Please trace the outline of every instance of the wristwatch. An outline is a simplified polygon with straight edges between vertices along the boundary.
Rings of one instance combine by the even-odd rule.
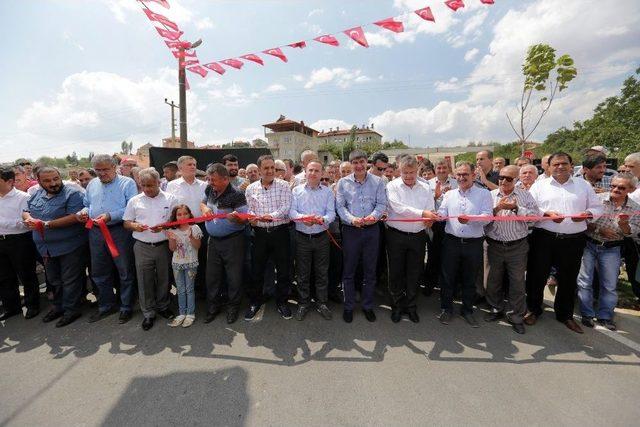
[[[51,221],[44,221],[43,225],[44,227],[44,229],[49,229],[49,222]]]

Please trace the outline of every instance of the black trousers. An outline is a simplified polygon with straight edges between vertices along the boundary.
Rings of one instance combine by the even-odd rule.
[[[433,236],[433,238],[427,240],[427,260],[424,272],[424,283],[426,288],[432,289],[440,283],[440,276],[442,257],[442,244],[445,233],[444,230],[446,222],[435,222],[431,228]]]
[[[328,277],[330,244],[328,235],[325,232],[317,236],[311,236],[295,231],[296,249],[295,258],[297,274],[297,287],[301,305],[309,305],[311,301],[311,281],[312,277],[315,287],[315,294],[317,302],[322,304],[326,304],[328,300]]]
[[[566,238],[557,237],[539,228],[535,228],[529,238],[530,247],[528,259],[526,285],[528,310],[537,316],[543,314],[543,304],[544,288],[552,266],[556,266],[556,277],[558,284],[554,304],[554,308],[556,319],[563,322],[573,318],[574,304],[577,285],[577,278],[580,268],[582,256],[586,241],[584,234],[580,234]]]
[[[449,234],[445,234],[442,247],[441,290],[441,309],[451,313],[453,312],[453,297],[457,282],[461,284],[462,296],[462,313],[472,313],[476,290],[476,280],[483,261],[483,238],[469,239],[461,239]]]
[[[0,296],[5,312],[20,312],[22,306],[20,298],[18,280],[23,284],[25,299],[25,306],[29,309],[39,309],[39,286],[35,270],[36,264],[35,249],[31,232],[14,235],[8,235],[0,240]]]
[[[634,242],[632,238],[625,238],[623,250],[626,268],[628,279],[632,286],[632,290],[635,296],[640,299],[640,284],[635,278],[635,274],[638,264],[640,256],[640,248],[638,244]]]
[[[245,239],[244,230],[240,233],[226,238],[216,238],[210,236],[207,247],[208,253],[207,257],[206,276],[207,302],[207,311],[211,313],[220,308],[222,304],[220,296],[221,290],[225,283],[225,277],[228,290],[228,299],[230,307],[237,307],[240,305],[242,298],[243,269],[245,256]]]
[[[291,263],[289,226],[279,226],[275,231],[267,228],[253,227],[254,231],[252,253],[252,277],[251,284],[248,290],[249,298],[252,305],[260,305],[264,302],[263,289],[267,261],[271,258],[277,269],[277,282],[275,295],[277,303],[281,304],[286,302],[288,298],[290,289],[290,265]]]
[[[386,242],[389,290],[392,301],[392,307],[396,309],[411,310],[415,311],[417,293],[420,279],[423,273],[423,265],[427,236],[425,231],[414,233],[407,233],[388,227],[386,231]]]

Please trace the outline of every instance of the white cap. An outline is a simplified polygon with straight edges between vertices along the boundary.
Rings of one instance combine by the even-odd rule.
[[[607,156],[609,155],[609,151],[606,147],[602,146],[598,145],[600,146],[593,146],[589,149],[592,150],[601,152]]]

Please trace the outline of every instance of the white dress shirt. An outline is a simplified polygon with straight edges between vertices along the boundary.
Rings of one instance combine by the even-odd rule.
[[[205,196],[205,190],[207,186],[206,182],[196,179],[191,184],[187,183],[182,177],[169,182],[168,181],[166,192],[175,196],[179,204],[186,204],[190,209],[195,218],[201,215],[201,211],[200,204]]]
[[[588,182],[583,179],[571,177],[564,184],[560,184],[554,177],[535,182],[529,191],[535,200],[541,212],[553,211],[565,215],[575,215],[587,211],[595,215],[601,215],[604,208],[601,200]],[[561,223],[556,223],[550,220],[540,221],[535,224],[535,228],[541,228],[555,233],[572,234],[583,232],[587,229],[587,221],[575,222],[566,217]]]
[[[419,180],[411,187],[407,186],[404,182],[401,177],[391,180],[387,185],[388,217],[387,225],[392,228],[405,232],[416,233],[423,231],[426,227],[423,222],[406,222],[392,221],[395,219],[400,219],[417,218],[421,217],[424,210],[432,211],[435,209],[434,196],[428,183]]]
[[[640,204],[640,187],[633,192],[634,193],[629,193],[628,196],[630,199],[639,204]]]
[[[478,215],[492,216],[493,212],[493,202],[490,191],[474,185],[469,189],[464,191],[459,188],[454,190],[450,190],[445,194],[441,205],[438,211],[438,215],[443,216]],[[456,219],[450,219],[446,221],[445,232],[454,236],[461,238],[479,238],[484,236],[484,226],[492,221],[470,221],[466,224],[462,224]]]
[[[29,232],[29,229],[22,223],[22,215],[23,211],[27,210],[27,203],[30,197],[26,192],[22,192],[14,188],[4,196],[0,196],[0,235],[14,235]]]
[[[439,198],[435,202],[435,209],[439,208],[442,202],[445,193],[452,189],[457,189],[458,185],[457,180],[448,175],[447,180],[440,182],[438,177],[437,176],[427,181],[428,182],[435,198],[436,192],[436,188],[439,181],[441,186],[441,194]]]
[[[173,207],[179,204],[175,196],[160,190],[158,195],[152,198],[147,196],[143,193],[138,194],[129,200],[124,213],[123,220],[128,221],[133,221],[150,227],[158,225],[169,221]],[[141,232],[133,231],[133,238],[146,243],[157,243],[168,239],[163,232],[155,233],[149,230]]]

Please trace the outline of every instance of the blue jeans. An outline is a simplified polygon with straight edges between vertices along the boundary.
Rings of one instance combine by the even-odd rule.
[[[606,248],[588,241],[584,251],[580,270],[577,281],[578,289],[578,295],[580,303],[580,309],[582,316],[591,317],[596,317],[603,320],[611,320],[618,298],[616,290],[617,282],[620,270],[621,260],[621,247]],[[593,304],[593,277],[595,267],[598,271],[600,284],[600,289],[597,316],[594,311]]]
[[[195,279],[197,272],[197,268],[180,269],[173,268],[174,276],[178,295],[179,315],[195,315],[195,293],[194,289],[195,283]]]

